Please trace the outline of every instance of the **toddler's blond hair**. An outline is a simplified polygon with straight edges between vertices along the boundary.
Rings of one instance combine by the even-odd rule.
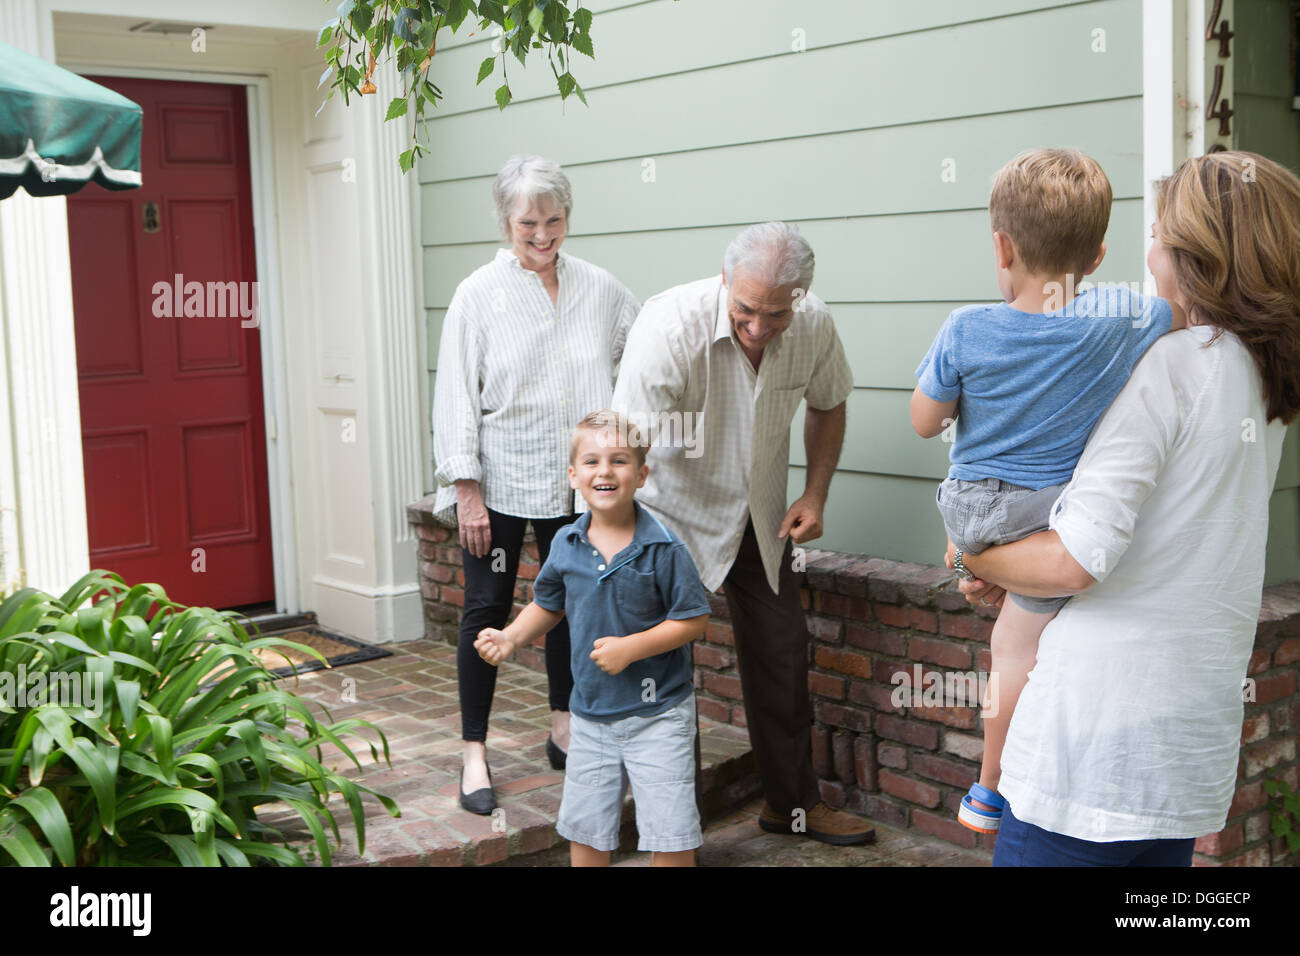
[[[1010,237],[1030,274],[1072,274],[1081,277],[1094,263],[1108,226],[1113,196],[1110,182],[1097,161],[1074,149],[1034,149],[1016,156],[995,175],[989,205],[992,229]]]

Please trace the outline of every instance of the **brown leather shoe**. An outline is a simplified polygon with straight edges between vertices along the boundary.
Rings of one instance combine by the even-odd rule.
[[[758,819],[760,827],[767,832],[804,836],[832,845],[859,845],[874,841],[874,829],[863,819],[843,811],[834,810],[822,801],[807,812],[806,818],[801,820],[795,815],[781,816],[765,801]]]

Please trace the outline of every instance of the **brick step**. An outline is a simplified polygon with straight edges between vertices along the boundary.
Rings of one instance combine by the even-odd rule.
[[[398,771],[400,749],[394,751],[394,769],[359,778],[367,785],[396,799],[403,812],[402,819],[392,820],[372,799],[366,798],[366,853],[357,854],[355,837],[346,808],[331,802],[340,823],[342,847],[330,846],[333,866],[417,866],[546,865],[531,858],[548,853],[567,864],[567,843],[555,831],[564,775],[551,769],[533,737],[539,736],[544,747],[545,730],[518,734],[519,751],[512,755],[512,738],[489,736],[489,757],[499,806],[492,816],[479,816],[463,810],[458,804],[458,779],[430,788],[426,780]],[[703,788],[702,808],[706,822],[722,816],[751,800],[761,789],[746,730],[700,717],[699,721]],[[293,813],[262,813],[269,822],[285,828],[300,851],[308,850],[311,841]],[[630,795],[625,803],[620,849],[636,849],[634,809]],[[459,766],[459,739],[449,739],[438,749],[446,751],[445,764]]]
[[[746,731],[701,717],[699,721],[702,774],[702,811],[705,822],[722,816],[752,799],[761,788]],[[500,848],[486,855],[472,840],[462,846],[462,865],[538,866],[568,864],[568,843],[555,832],[555,819],[558,812],[560,786],[555,788],[554,811],[546,815],[546,821],[529,823],[517,828],[511,826],[512,788],[507,784],[497,790],[505,828],[505,856],[492,860],[492,856],[500,856]],[[635,808],[630,793],[624,802],[619,851],[633,851],[636,846]]]

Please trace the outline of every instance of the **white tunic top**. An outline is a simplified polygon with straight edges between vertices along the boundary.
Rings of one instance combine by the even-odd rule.
[[[456,479],[477,479],[486,508],[518,517],[551,518],[571,514],[574,496],[567,479],[571,430],[587,413],[607,408],[627,333],[638,312],[638,303],[626,287],[605,270],[579,258],[557,252],[558,299],[553,305],[539,274],[522,267],[513,251],[499,248],[493,261],[479,268],[458,285],[444,318],[437,361],[433,415],[436,474],[439,485],[434,511],[439,520],[452,521]]]
[[[636,422],[663,426],[648,456],[650,475],[637,496],[686,543],[707,589],[714,592],[723,582],[739,550],[748,515],[752,520],[769,587],[778,592],[780,559],[786,542],[776,536],[787,509],[790,425],[801,400],[822,411],[842,404],[853,389],[852,375],[828,308],[811,293],[803,298],[790,326],[765,348],[757,373],[735,339],[727,310],[727,292],[720,275],[672,288],[648,300],[631,331],[612,403]]]
[[[1153,345],[1093,431],[1071,481],[1057,501],[1050,522],[1069,554],[1099,582],[1067,603],[1042,634],[1036,663],[1013,714],[1002,758],[1001,790],[1016,817],[1053,832],[1095,842],[1196,837],[1222,830],[1234,792],[1243,714],[1243,685],[1260,609],[1270,500],[1286,428],[1279,420],[1266,425],[1261,381],[1248,351],[1228,331],[1207,348],[1213,329],[1194,327],[1164,336]]]

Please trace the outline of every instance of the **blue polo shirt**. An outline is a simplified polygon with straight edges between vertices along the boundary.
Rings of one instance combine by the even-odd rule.
[[[639,503],[635,503],[636,525],[632,542],[608,562],[586,538],[591,516],[589,511],[556,533],[547,560],[534,583],[534,601],[545,610],[566,612],[571,640],[571,665],[574,682],[569,709],[585,719],[606,722],[661,713],[693,692],[690,644],[634,663],[615,676],[603,672],[589,656],[597,639],[606,636],[622,636],[647,630],[667,619],[687,619],[711,612],[706,593],[686,546]]]

